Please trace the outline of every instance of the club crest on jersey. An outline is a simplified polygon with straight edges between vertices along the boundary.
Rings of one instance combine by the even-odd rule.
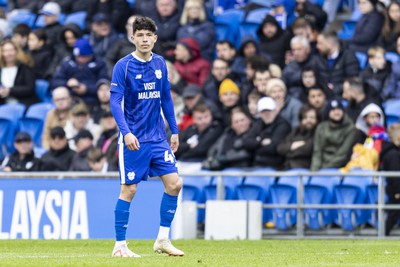
[[[129,172],[127,175],[129,180],[132,180],[130,181],[134,180],[135,176],[135,172]]]
[[[160,69],[156,70],[155,69],[155,74],[157,79],[161,79],[162,77],[162,73]]]

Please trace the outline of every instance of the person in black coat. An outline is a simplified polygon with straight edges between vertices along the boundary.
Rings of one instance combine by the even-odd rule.
[[[47,40],[47,44],[52,47],[56,46],[60,43],[60,39],[59,38],[60,34],[63,29],[63,27],[58,21],[59,17],[61,13],[61,8],[59,4],[54,2],[49,2],[45,4],[44,4],[42,8],[42,9],[38,12],[44,16],[44,23],[45,25],[44,30],[46,34],[46,36],[48,36]]]
[[[33,104],[39,102],[39,100],[35,92],[35,76],[34,71],[30,66],[32,63],[31,59],[23,52],[20,47],[10,40],[6,40],[1,43],[0,48],[0,104],[19,102],[23,104],[28,108]]]
[[[260,167],[269,167],[282,170],[284,161],[284,157],[278,154],[277,150],[277,146],[280,140],[290,133],[291,128],[290,124],[284,119],[279,116],[276,107],[275,101],[269,97],[263,97],[258,101],[257,110],[261,118],[255,121],[247,134],[243,138],[243,147],[250,152],[254,154],[253,166]]]
[[[33,144],[31,136],[26,132],[19,132],[15,137],[14,144],[16,151],[11,154],[4,159],[2,163],[2,167],[3,171],[8,172],[19,172],[40,171],[40,159],[36,158],[33,150]]]
[[[87,155],[89,151],[93,146],[93,136],[89,130],[84,129],[79,131],[77,135],[74,138],[75,143],[76,147],[76,153],[73,157],[70,168],[68,169],[71,171],[90,171],[91,169],[88,162],[88,158]]]
[[[64,129],[60,126],[56,126],[51,129],[50,134],[50,141],[49,139],[50,149],[46,153],[42,155],[41,160],[41,171],[68,171],[71,165],[73,157],[77,153],[69,148],[68,141]]]
[[[29,34],[28,42],[28,46],[30,51],[30,54],[33,60],[34,64],[35,79],[43,79],[50,80],[51,76],[49,72],[49,61],[53,56],[53,49],[49,46],[46,43],[47,38],[46,34],[43,29],[37,29]]]
[[[400,16],[397,15],[400,13],[400,3],[396,1],[391,1],[385,12],[385,21],[382,30],[381,35],[379,39],[378,44],[383,47],[386,51],[391,52],[397,52],[396,46],[396,42],[397,38],[400,34]]]
[[[382,160],[381,170],[386,171],[400,171],[400,123],[396,123],[389,126],[388,133],[392,142],[382,142],[382,149],[380,154],[381,162]],[[400,204],[400,176],[395,178],[386,178],[386,192],[388,196],[388,204]],[[385,234],[389,235],[392,229],[397,223],[400,218],[400,210],[388,210],[388,215],[386,220],[385,229]]]
[[[243,136],[247,133],[251,126],[251,115],[247,113],[241,108],[234,108],[231,113],[230,123],[230,127],[226,128],[223,134],[218,139],[214,145],[208,150],[207,160],[203,162],[203,169],[218,170],[233,167],[247,167],[251,166],[252,160],[252,154],[243,147]]]
[[[285,157],[284,167],[285,169],[300,168],[304,168],[309,169],[311,165],[312,155],[313,151],[313,147],[314,135],[316,127],[321,120],[321,118],[318,112],[315,108],[305,105],[300,109],[299,117],[300,125],[291,132],[277,147],[277,151],[281,156]]]
[[[312,3],[307,0],[296,0],[296,6],[295,11],[298,15],[298,17],[303,17],[313,24],[318,32],[321,32],[324,28],[327,21],[327,15],[325,11],[317,4]]]
[[[204,104],[197,104],[192,111],[194,124],[190,126],[182,132],[179,137],[179,141],[180,145],[175,155],[178,160],[182,161],[197,162],[201,162],[206,159],[208,150],[214,143],[223,131],[222,127],[217,122],[213,120],[213,116],[209,108]]]

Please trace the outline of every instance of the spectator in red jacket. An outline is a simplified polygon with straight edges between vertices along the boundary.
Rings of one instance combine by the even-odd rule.
[[[181,38],[177,43],[175,51],[175,61],[174,65],[176,69],[183,79],[190,83],[198,85],[201,88],[207,78],[211,68],[211,64],[200,55],[200,48],[198,44],[194,39],[190,38]]]

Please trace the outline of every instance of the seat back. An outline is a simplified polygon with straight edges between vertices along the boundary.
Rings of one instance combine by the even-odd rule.
[[[1,141],[1,145],[5,147],[8,154],[14,150],[14,136],[18,128],[18,121],[23,115],[25,111],[25,106],[22,104],[16,103],[18,104],[4,104],[0,106],[0,110],[1,130],[1,135],[0,139]]]
[[[39,79],[35,81],[35,90],[36,94],[42,102],[51,102],[51,95],[49,91],[50,85],[50,84],[47,80]]]
[[[360,52],[355,52],[355,54],[359,62],[359,65],[360,69],[364,69],[365,68],[367,64],[368,58],[367,54]]]
[[[55,106],[51,103],[36,103],[38,104],[34,104],[29,107],[25,115],[25,118],[32,118],[44,121],[46,118],[47,114],[50,110],[55,108]]]
[[[385,55],[385,59],[389,61],[393,64],[397,62],[397,60],[398,62],[400,58],[399,54],[398,54],[395,52],[386,52]]]
[[[248,13],[245,19],[246,22],[261,24],[265,17],[270,13],[271,9],[269,8],[260,8],[253,10]]]
[[[85,11],[79,11],[70,14],[66,16],[65,20],[65,24],[72,23],[76,24],[77,25],[83,30],[86,28],[85,21],[87,16],[87,12]]]

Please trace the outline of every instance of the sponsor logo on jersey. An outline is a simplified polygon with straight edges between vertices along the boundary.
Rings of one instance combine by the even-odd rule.
[[[118,84],[116,83],[111,83],[111,86],[118,86]]]
[[[162,77],[162,73],[160,69],[156,70],[155,69],[155,74],[157,79],[161,79]]]
[[[135,77],[135,79],[142,79],[142,74],[137,74]]]

